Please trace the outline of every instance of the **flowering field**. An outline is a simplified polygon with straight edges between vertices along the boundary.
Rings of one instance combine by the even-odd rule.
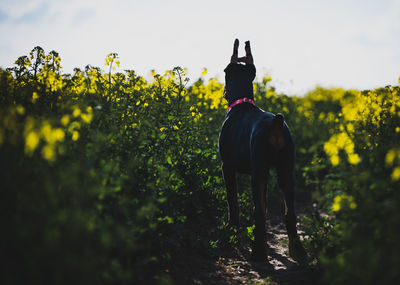
[[[252,197],[248,186],[240,194],[244,233],[235,233],[226,228],[226,201],[218,151],[218,136],[227,106],[222,97],[223,84],[216,79],[188,81],[184,70],[178,67],[161,74],[153,73],[149,82],[131,70],[120,71],[118,54],[108,54],[104,70],[91,66],[74,70],[73,74],[61,74],[61,60],[57,52],[47,53],[37,46],[29,55],[18,58],[13,67],[0,71],[0,132],[1,198],[0,202],[2,231],[0,239],[4,264],[1,269],[0,279],[2,284],[36,283],[47,284],[104,284],[148,283],[173,284],[179,274],[174,265],[185,249],[215,258],[223,254],[223,249],[238,243],[249,244],[252,239]],[[310,266],[323,269],[323,279],[329,284],[394,284],[400,277],[400,191],[400,86],[390,86],[364,91],[316,88],[304,96],[287,96],[276,92],[270,84],[271,78],[265,75],[254,83],[256,105],[267,111],[284,113],[297,147],[296,176],[297,199],[302,216],[299,227],[303,232],[303,242],[310,256]],[[278,204],[280,194],[273,179],[270,189]]]

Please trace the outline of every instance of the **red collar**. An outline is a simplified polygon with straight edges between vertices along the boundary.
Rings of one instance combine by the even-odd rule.
[[[245,102],[249,103],[255,106],[255,102],[251,99],[244,97],[246,98],[239,99],[235,101],[235,102],[231,104],[227,110],[227,112],[228,114],[230,110],[237,105]]]

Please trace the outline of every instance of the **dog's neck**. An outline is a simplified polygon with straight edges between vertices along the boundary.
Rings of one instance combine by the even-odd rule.
[[[254,97],[251,93],[251,96],[247,95],[248,96],[240,96],[233,98],[226,98],[228,102],[228,106],[232,106],[236,102],[239,100],[247,100],[250,99],[252,103],[253,101],[254,103]],[[246,101],[242,101],[244,102]]]
[[[230,104],[228,108],[226,113],[228,114],[229,113],[231,109],[240,104],[244,103],[248,103],[253,105],[254,106],[255,106],[255,102],[251,99],[244,97],[246,98],[236,100],[234,103]]]

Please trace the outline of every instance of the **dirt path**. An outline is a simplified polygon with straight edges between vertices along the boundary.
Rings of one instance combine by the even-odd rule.
[[[190,262],[185,262],[179,265],[180,277],[176,282],[180,284],[255,284],[281,285],[292,284],[294,285],[319,284],[317,273],[309,268],[300,266],[291,259],[288,255],[288,250],[286,230],[282,222],[270,222],[268,228],[269,260],[270,264],[256,263],[250,261],[250,248],[235,248],[233,252],[228,252],[217,260],[211,260],[204,257],[198,256],[190,258]]]

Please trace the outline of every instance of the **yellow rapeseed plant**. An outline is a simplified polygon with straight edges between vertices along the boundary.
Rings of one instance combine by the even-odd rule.
[[[332,206],[332,211],[335,212],[339,212],[342,207],[343,203],[346,203],[350,209],[354,209],[358,206],[357,205],[354,201],[354,197],[350,195],[345,194],[341,194],[337,196],[334,199]]]
[[[31,156],[39,144],[40,140],[40,138],[38,134],[34,131],[31,131],[26,135],[25,140],[25,153]]]

